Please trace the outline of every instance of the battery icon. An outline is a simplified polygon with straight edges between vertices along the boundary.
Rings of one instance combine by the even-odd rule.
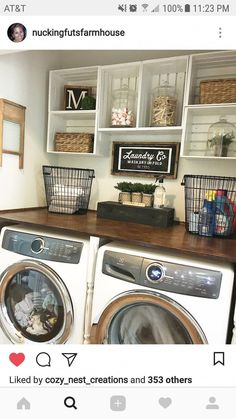
[[[185,12],[190,12],[190,4],[185,4],[184,8]]]

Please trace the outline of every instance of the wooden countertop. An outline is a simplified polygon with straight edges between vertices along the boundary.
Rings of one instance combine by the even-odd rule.
[[[197,236],[187,233],[183,224],[176,225],[166,228],[159,228],[151,226],[105,219],[97,217],[96,211],[90,211],[85,215],[71,215],[50,213],[44,208],[36,208],[34,209],[0,211],[0,220],[3,225],[4,222],[17,223],[27,223],[27,224],[53,228],[81,233],[91,236],[101,237],[112,240],[127,241],[131,243],[148,247],[153,247],[165,249],[173,249],[187,255],[201,256],[201,257],[236,263],[236,239],[228,238],[210,238]]]

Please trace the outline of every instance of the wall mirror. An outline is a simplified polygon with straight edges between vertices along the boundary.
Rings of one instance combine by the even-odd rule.
[[[19,169],[23,169],[24,159],[24,141],[25,119],[25,107],[16,103],[9,101],[5,99],[0,99],[0,166],[2,166],[2,154],[10,154],[19,156]]]

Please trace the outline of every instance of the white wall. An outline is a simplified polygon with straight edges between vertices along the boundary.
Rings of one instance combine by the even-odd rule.
[[[124,177],[111,175],[111,143],[106,144],[110,147],[109,157],[60,156],[56,157],[45,152],[46,148],[48,70],[51,69],[110,64],[124,62],[129,62],[169,56],[191,54],[191,51],[69,51],[51,51],[30,52],[17,53],[4,56],[0,56],[0,96],[27,106],[26,121],[25,150],[25,161],[24,170],[20,171],[17,165],[17,158],[13,156],[4,156],[3,166],[0,170],[0,187],[2,191],[0,209],[29,207],[43,205],[45,201],[41,171],[42,164],[47,162],[64,166],[90,168],[95,169],[96,177],[93,186],[90,203],[90,209],[96,209],[97,201],[117,200],[118,192],[114,187],[117,182],[123,180],[152,182],[151,178]],[[236,176],[235,161],[219,161],[180,159],[177,179],[166,181],[167,199],[175,206],[177,218],[184,220],[184,193],[181,181],[184,174],[203,174]]]
[[[93,186],[90,203],[90,209],[96,209],[97,202],[102,201],[117,201],[118,197],[118,191],[114,187],[117,182],[125,180],[135,182],[152,183],[155,179],[149,178],[114,176],[111,175],[111,159],[99,157],[95,158],[89,157],[82,157],[72,156],[64,157],[60,156],[58,164],[73,167],[77,167],[95,169],[96,178]],[[181,157],[179,164],[178,177],[174,180],[165,180],[165,185],[167,193],[166,200],[172,204],[176,211],[176,217],[180,220],[184,221],[184,189],[181,184],[184,174],[198,174],[226,176],[236,176],[236,166],[235,161],[204,161],[192,159],[182,159]]]
[[[46,148],[45,140],[46,136],[47,112],[47,100],[48,70],[55,67],[60,58],[58,53],[42,52],[19,52],[0,56],[0,97],[20,104],[26,106],[25,135],[25,147],[24,166],[23,170],[19,170],[18,165],[18,156],[3,154],[3,164],[0,170],[0,188],[1,192],[0,209],[22,208],[27,207],[44,205],[45,202],[41,170],[41,165],[49,161],[49,155],[45,152]]]

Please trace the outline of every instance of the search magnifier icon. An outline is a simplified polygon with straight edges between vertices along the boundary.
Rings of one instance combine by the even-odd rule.
[[[73,397],[69,396],[65,398],[64,401],[64,405],[68,408],[72,408],[77,409],[77,407],[75,403],[76,403],[75,400],[75,398]]]

